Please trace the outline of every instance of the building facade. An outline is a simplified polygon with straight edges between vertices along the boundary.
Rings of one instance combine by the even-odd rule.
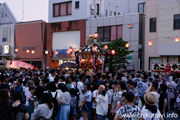
[[[180,13],[179,9],[180,9],[179,3],[180,5],[180,0],[150,0],[152,1],[146,0],[146,20],[145,39],[145,70],[153,70],[154,68],[154,64],[162,64],[158,67],[161,67],[163,70],[166,65],[163,65],[168,63],[172,64],[177,63],[175,64],[180,63],[180,56],[179,52],[180,48],[179,47],[180,43],[179,42],[175,42],[175,38],[178,37],[179,39],[180,35]],[[149,46],[147,42],[151,41],[152,45]]]
[[[130,63],[131,68],[129,69],[139,70],[143,67],[139,65],[143,60],[142,54],[143,38],[143,16],[144,15],[136,13],[138,14],[132,14],[119,16],[102,18],[92,19],[87,20],[86,23],[86,36],[90,35],[89,34],[89,33],[93,33],[93,34],[97,32],[99,35],[98,42],[105,43],[109,42],[118,38],[122,38],[123,40],[128,41],[129,45],[130,45],[129,50],[135,51],[130,55],[132,56],[132,60],[129,61]]]
[[[44,64],[42,63],[45,63],[44,58],[45,57],[44,52],[44,47],[46,43],[46,29],[46,23],[43,21],[32,21],[30,22],[24,22],[16,24],[15,28],[16,40],[16,49],[18,49],[17,55],[17,59],[31,64],[35,66],[36,67],[40,68],[44,67]]]
[[[15,46],[15,39],[14,35],[15,36],[14,32],[16,21],[16,20],[6,4],[4,3],[0,3],[0,63],[6,64],[7,60],[11,60],[16,59],[16,54],[14,50]]]

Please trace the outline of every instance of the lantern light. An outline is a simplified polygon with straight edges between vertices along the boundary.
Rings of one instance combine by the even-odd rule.
[[[111,55],[114,55],[115,54],[115,50],[113,48],[111,51]]]
[[[49,53],[47,49],[45,52],[46,55]]]
[[[32,50],[31,53],[34,54],[35,52],[35,50]]]
[[[94,35],[94,39],[97,39],[98,37],[98,33],[95,33]]]
[[[105,44],[104,49],[108,49],[108,45],[106,45]]]
[[[129,48],[130,44],[129,46],[129,43],[126,43],[125,46],[127,48]]]
[[[93,63],[93,59],[92,58],[90,62]]]
[[[56,56],[58,53],[58,51],[55,51]]]
[[[15,52],[18,52],[18,49],[16,47]]]
[[[26,52],[27,53],[31,52],[27,49]]]
[[[152,45],[152,41],[149,40],[148,45],[151,46]]]
[[[177,35],[175,38],[175,42],[179,42],[179,37]]]
[[[73,52],[73,48],[70,47],[68,51],[69,51],[70,54],[74,53]]]
[[[81,63],[84,63],[85,61],[85,59],[81,59]]]
[[[94,51],[92,52],[96,52],[97,50],[97,46],[93,46],[92,50]]]
[[[68,49],[67,51],[68,55],[70,52]]]

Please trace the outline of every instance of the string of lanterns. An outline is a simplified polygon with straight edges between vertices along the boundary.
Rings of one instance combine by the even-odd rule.
[[[34,54],[35,54],[35,50],[31,50],[31,53]],[[30,50],[28,49],[27,48],[26,53],[30,53]],[[15,50],[16,53],[19,51],[17,47]]]

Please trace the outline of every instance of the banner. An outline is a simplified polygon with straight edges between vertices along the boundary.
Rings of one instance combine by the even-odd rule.
[[[180,63],[178,64],[173,63],[175,64],[166,64],[160,63],[162,64],[155,63],[157,64],[151,64],[152,66],[152,72],[171,72],[169,71],[178,72],[180,73]]]
[[[7,67],[14,68],[23,68],[30,69],[28,68],[33,69],[34,67],[34,66],[25,62],[19,61],[7,61]]]

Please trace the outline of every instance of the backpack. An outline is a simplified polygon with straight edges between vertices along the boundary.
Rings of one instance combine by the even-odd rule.
[[[58,114],[58,106],[59,108],[58,102],[56,98],[57,98],[57,90],[54,98],[52,97],[52,101],[54,105],[53,112],[51,118],[54,119],[55,119],[57,114]],[[50,95],[52,96],[52,94]]]

